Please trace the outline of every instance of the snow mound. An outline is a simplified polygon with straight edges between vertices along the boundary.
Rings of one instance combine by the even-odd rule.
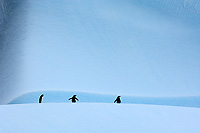
[[[0,106],[0,132],[7,133],[20,133],[24,132],[31,133],[68,133],[66,132],[75,133],[111,133],[109,132],[118,133],[200,133],[200,127],[199,125],[200,121],[200,108],[194,108],[173,107],[163,106],[141,105],[123,104],[119,105],[113,104],[69,104],[71,103],[66,104],[62,103],[63,104],[44,104],[12,105],[4,105]]]

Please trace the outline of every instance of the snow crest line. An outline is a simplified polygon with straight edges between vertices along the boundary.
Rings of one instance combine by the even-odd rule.
[[[115,99],[118,96],[114,95],[109,95],[90,93],[78,92],[58,91],[36,91],[38,92],[34,92],[26,93],[14,99],[7,104],[21,104],[34,103],[38,103],[39,97],[42,94],[44,94],[43,103],[68,103],[71,101],[67,100],[73,95],[76,94],[78,99],[79,99],[78,103],[113,103]],[[189,107],[193,107],[200,108],[200,96],[184,97],[142,97],[128,96],[124,96],[122,95],[121,99],[122,101],[122,105],[123,103],[130,104],[144,104],[159,105],[176,106]]]

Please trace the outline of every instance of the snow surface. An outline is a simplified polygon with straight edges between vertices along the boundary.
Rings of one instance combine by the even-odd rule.
[[[118,95],[145,96],[151,96],[155,97],[159,96],[193,96],[200,95],[200,55],[199,50],[200,36],[200,25],[199,0],[178,0],[174,1],[166,0],[86,0],[27,0],[8,0],[9,3],[7,7],[9,12],[7,22],[4,26],[0,41],[0,90],[1,104],[7,103],[15,97],[19,96],[27,92],[57,90],[96,93]]]
[[[112,132],[119,133],[200,133],[200,128],[199,124],[200,122],[200,109],[198,108],[169,107],[165,106],[136,105],[124,104],[119,105],[115,104],[83,104],[79,103],[75,104],[68,103],[64,104],[37,104],[5,105],[0,106],[0,132],[3,133],[68,133],[66,132],[75,133],[108,133]]]

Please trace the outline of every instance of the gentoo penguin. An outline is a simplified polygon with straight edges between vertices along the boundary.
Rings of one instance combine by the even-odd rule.
[[[43,98],[44,94],[42,94],[39,99],[39,103],[42,103]]]
[[[71,100],[72,98],[72,103],[76,103],[76,100],[80,101],[76,98],[76,95],[72,95],[74,96],[68,99]]]
[[[122,96],[118,96],[114,102],[115,104],[115,102],[120,103],[121,103],[120,97]]]

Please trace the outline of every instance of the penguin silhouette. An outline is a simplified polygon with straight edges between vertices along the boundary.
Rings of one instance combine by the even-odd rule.
[[[72,95],[74,96],[68,99],[71,100],[72,98],[72,103],[76,103],[76,100],[80,101],[76,98],[76,95]]]
[[[42,103],[43,98],[44,94],[42,94],[39,98],[39,103]]]
[[[117,103],[121,103],[121,99],[119,98],[122,96],[119,96],[115,99],[114,103],[117,102]]]

